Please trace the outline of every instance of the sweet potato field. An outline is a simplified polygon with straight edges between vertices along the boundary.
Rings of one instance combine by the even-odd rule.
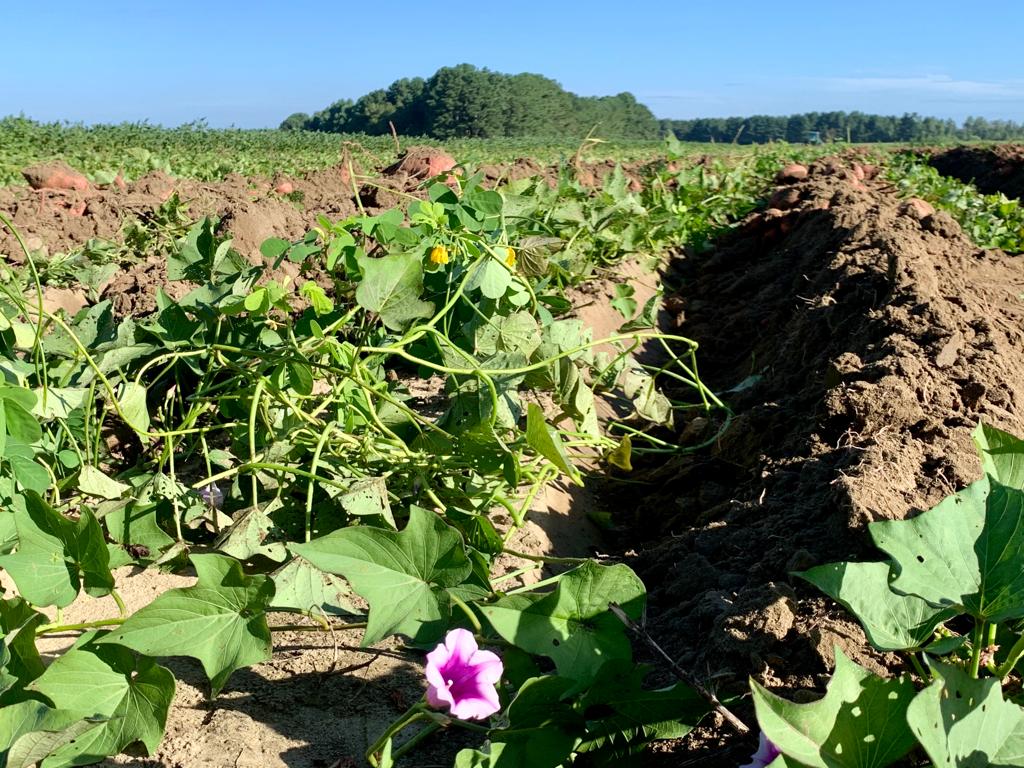
[[[357,142],[276,136],[227,133],[216,157],[190,153],[188,131],[118,137],[135,148],[120,165],[110,137],[7,122],[0,224],[0,766],[523,766],[896,766],[1023,765],[1024,421],[1018,401],[1024,379],[1024,217],[1013,184],[1022,157],[1011,148],[911,152],[778,146],[700,154],[683,145],[550,147],[516,158],[517,146],[360,146]]]

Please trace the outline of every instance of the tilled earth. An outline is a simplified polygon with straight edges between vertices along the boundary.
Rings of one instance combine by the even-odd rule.
[[[920,201],[902,201],[868,168],[850,160],[827,160],[785,177],[767,210],[753,215],[708,253],[680,255],[668,268],[664,281],[677,289],[669,301],[671,331],[699,340],[702,377],[736,413],[713,447],[634,474],[650,482],[640,503],[634,483],[625,496],[613,482],[601,487],[601,502],[617,512],[624,536],[608,549],[632,547],[626,557],[650,590],[647,629],[673,657],[725,696],[744,693],[749,675],[792,699],[821,694],[837,647],[878,673],[898,669],[898,657],[872,652],[857,624],[840,608],[791,573],[839,559],[873,558],[866,523],[915,515],[980,475],[970,433],[979,419],[1024,435],[1024,272],[1018,259],[975,248],[952,219]],[[302,636],[270,663],[238,674],[218,704],[203,702],[195,669],[182,667],[183,692],[159,755],[149,761],[118,758],[118,764],[354,766],[367,739],[417,695],[421,682],[405,656],[387,647],[368,664],[342,640]],[[66,250],[95,237],[116,239],[127,217],[151,213],[175,191],[190,204],[190,214],[219,214],[241,253],[254,260],[265,237],[300,238],[319,213],[335,218],[396,205],[432,171],[429,159],[413,158],[368,177],[342,166],[295,179],[249,180],[238,177],[209,185],[152,174],[122,189],[50,190],[0,189],[0,211],[10,215],[33,247]],[[755,742],[734,737],[719,723],[649,756],[650,765],[734,765],[745,762]],[[105,290],[120,297],[125,314],[145,313],[166,276],[162,264],[144,264],[117,275]],[[551,172],[525,160],[508,168],[486,169],[490,180]],[[685,425],[689,441],[712,435],[721,424],[702,419]],[[754,723],[748,698],[732,705],[747,722]],[[16,243],[0,234],[0,254],[15,254]],[[441,764],[450,751],[441,744],[433,762]],[[596,180],[607,168],[587,168]]]
[[[1002,193],[1011,198],[1024,197],[1024,145],[1007,144],[995,146],[960,146],[935,153],[928,160],[941,174],[954,177],[964,182],[974,183],[983,194]]]
[[[712,449],[647,471],[653,494],[622,519],[627,529],[659,532],[657,540],[636,541],[638,552],[630,561],[649,589],[648,629],[670,654],[726,696],[746,691],[748,675],[791,699],[822,694],[837,648],[879,674],[901,668],[897,656],[872,652],[859,626],[843,609],[791,574],[833,560],[883,558],[870,544],[867,523],[916,515],[981,475],[970,433],[980,419],[1016,434],[1024,434],[1024,266],[1017,258],[977,249],[949,216],[918,200],[902,201],[869,170],[832,159],[812,165],[806,178],[783,184],[773,198],[776,207],[754,215],[710,253],[677,258],[666,278],[680,288],[669,304],[676,309],[676,331],[700,341],[701,377],[726,398],[736,417]],[[720,725],[677,747],[702,765],[737,765],[757,742],[732,738]],[[754,722],[748,698],[736,707],[750,723]],[[718,427],[698,422],[689,431]]]

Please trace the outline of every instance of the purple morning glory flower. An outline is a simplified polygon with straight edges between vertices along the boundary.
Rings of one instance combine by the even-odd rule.
[[[781,753],[778,747],[770,741],[762,731],[759,736],[759,743],[758,750],[750,757],[752,761],[738,768],[765,768],[771,764]]]
[[[428,686],[426,694],[427,702],[434,708],[448,707],[451,717],[467,720],[483,719],[499,711],[500,705],[496,687],[503,673],[503,665],[499,657],[493,652],[480,650],[471,632],[462,628],[449,631],[443,643],[427,654],[426,675]]]
[[[205,502],[215,509],[220,509],[224,500],[224,495],[220,488],[214,482],[199,489],[198,494]]]

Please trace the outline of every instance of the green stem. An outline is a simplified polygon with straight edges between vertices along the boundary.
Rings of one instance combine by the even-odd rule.
[[[473,626],[477,634],[482,634],[483,630],[478,618],[475,613],[462,599],[449,590],[448,594],[452,601],[461,608]]]
[[[316,632],[341,631],[366,628],[367,622],[357,622],[342,624],[334,624],[325,622],[314,626],[303,624],[290,624],[269,626],[269,631],[274,632]]]
[[[112,589],[110,593],[118,608],[121,619],[128,617],[128,612],[125,604],[116,589]]]
[[[386,742],[405,727],[426,715],[426,702],[422,699],[411,706],[408,710],[386,729],[382,735],[368,749],[365,756],[368,763],[375,768],[379,765],[378,754],[383,748]]]
[[[261,377],[257,382],[254,391],[248,421],[248,442],[250,463],[256,462],[256,435],[255,430],[257,414],[262,397],[263,390],[265,386],[265,379]],[[258,509],[258,485],[255,473],[251,477],[251,503],[253,509]]]
[[[117,626],[123,624],[126,620],[125,616],[72,624],[48,624],[39,626],[36,631],[37,635],[58,633],[74,631],[81,631],[109,626]]]
[[[931,676],[926,672],[915,651],[909,651],[908,655],[912,665],[922,681],[927,681],[931,679]]]
[[[113,626],[119,626],[127,620],[127,616],[123,616],[71,624],[62,624],[56,623],[41,625],[36,631],[37,635],[77,631]],[[324,622],[313,626],[305,624],[273,625],[268,628],[272,632],[319,632],[363,629],[367,626],[366,622],[357,622],[341,624]]]
[[[588,561],[588,558],[558,557],[530,554],[506,548],[503,549],[503,553],[515,557],[538,562],[554,564],[579,565]]]
[[[1000,679],[1004,679],[1011,673],[1018,662],[1024,654],[1024,635],[1021,635],[1012,647],[1005,661],[995,669],[994,675]]]
[[[396,760],[410,751],[424,739],[441,728],[442,724],[432,718],[426,713],[415,719],[429,719],[429,722],[412,736],[400,747],[392,752],[392,760]],[[416,720],[412,720],[407,725]]]
[[[496,587],[498,585],[518,578],[541,568],[541,564],[538,563],[533,565],[515,570],[491,580],[492,587]]]
[[[305,505],[305,514],[304,523],[306,544],[311,541],[313,514],[314,480],[310,478],[307,487],[307,491]],[[334,423],[332,422],[325,427],[317,442],[312,458],[310,468],[312,474],[315,475],[319,466],[320,459],[328,438],[334,430]]]
[[[987,627],[987,622],[983,620],[975,623],[972,638],[972,648],[970,662],[970,674],[973,679],[977,679],[979,675],[981,653],[983,648]]]

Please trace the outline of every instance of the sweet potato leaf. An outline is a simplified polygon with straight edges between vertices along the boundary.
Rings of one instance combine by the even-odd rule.
[[[920,648],[930,640],[936,627],[956,614],[953,609],[938,609],[919,597],[895,593],[889,588],[890,566],[889,562],[855,563],[829,563],[795,574],[816,586],[853,613],[863,626],[870,642],[879,650],[899,650]]]
[[[115,643],[152,656],[189,656],[199,660],[210,679],[212,694],[216,695],[235,669],[270,659],[271,653],[271,637],[264,612],[274,596],[274,584],[267,576],[260,574],[249,576],[244,574],[238,560],[217,554],[191,555],[198,578],[197,584],[191,587],[170,589],[129,617],[121,627],[98,640],[100,644]]]
[[[408,525],[400,533],[366,526],[343,528],[308,543],[291,545],[290,549],[324,571],[342,576],[350,582],[354,590],[370,603],[368,625],[363,640],[363,646],[370,645],[391,634],[404,634],[418,643],[431,642],[440,637],[448,625],[449,605],[447,589],[457,587],[469,576],[472,568],[459,533],[427,510],[412,506]]]
[[[994,678],[972,679],[964,669],[934,663],[935,681],[916,696],[909,706],[907,716],[910,728],[935,765],[944,766],[1009,768],[1024,765],[1024,708],[1003,699],[998,680]]]
[[[528,594],[508,596],[481,608],[483,615],[505,640],[528,652],[547,656],[554,661],[559,675],[585,683],[594,679],[602,665],[609,659],[631,659],[631,650],[624,626],[609,610],[609,603],[616,602],[634,619],[639,619],[643,611],[646,593],[638,577],[625,565],[602,566],[592,562],[587,562],[561,576],[554,591],[544,595]]]
[[[172,673],[145,656],[139,656],[117,645],[97,645],[95,632],[81,637],[75,647],[55,660],[30,687],[80,718],[100,716],[104,722],[60,748],[42,764],[47,768],[87,764],[118,753],[133,742],[141,741],[152,755],[162,739],[167,716],[175,691],[175,681]]]
[[[907,709],[914,695],[913,683],[905,678],[883,679],[857,665],[836,648],[836,668],[823,699],[799,705],[774,695],[751,678],[751,685],[758,722],[763,732],[787,757],[812,768],[881,768],[892,764],[915,747],[915,739],[906,722]]]
[[[897,573],[891,587],[899,592],[918,596],[935,606],[956,608],[983,620],[999,622],[1024,616],[1024,491],[1008,487],[986,476],[919,516],[910,520],[876,522],[869,527],[877,546],[892,556]]]

